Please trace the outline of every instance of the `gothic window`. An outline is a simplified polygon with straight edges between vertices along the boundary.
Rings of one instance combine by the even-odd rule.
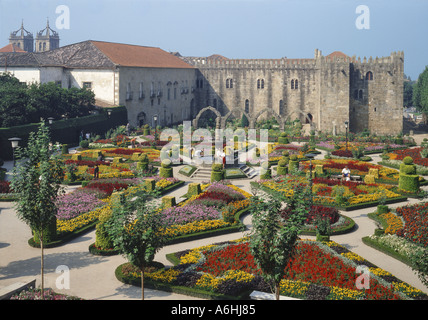
[[[230,79],[230,88],[233,88],[233,79]]]
[[[233,79],[230,79],[230,78],[226,80],[226,88],[233,88]]]
[[[260,79],[258,79],[257,82],[257,89],[260,89]]]
[[[298,80],[296,79],[292,79],[291,82],[291,89],[296,90],[298,89]]]
[[[369,70],[366,74],[366,78],[364,79],[369,80],[373,80],[373,73],[370,71]]]
[[[264,79],[258,79],[257,82],[257,89],[264,89]]]
[[[247,98],[245,101],[245,112],[248,113],[250,112],[249,100]]]

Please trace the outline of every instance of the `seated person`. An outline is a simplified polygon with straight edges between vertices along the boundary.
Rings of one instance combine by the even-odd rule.
[[[343,167],[342,174],[342,180],[350,181],[350,176],[351,172],[346,165],[344,169]]]

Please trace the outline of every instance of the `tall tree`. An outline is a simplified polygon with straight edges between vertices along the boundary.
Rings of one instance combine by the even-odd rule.
[[[63,179],[63,172],[62,163],[57,157],[53,155],[50,149],[50,135],[49,128],[42,122],[37,132],[30,133],[28,144],[26,148],[18,148],[16,152],[17,165],[13,170],[13,176],[11,182],[11,186],[15,192],[19,195],[15,207],[18,217],[31,227],[35,238],[40,242],[41,254],[41,287],[43,293],[44,291],[44,246],[45,242],[53,240],[56,235],[56,220],[57,208],[55,204],[57,198],[63,191],[60,184]]]
[[[421,111],[427,114],[428,112],[428,66],[426,66],[424,71],[420,74],[416,83],[413,90],[413,105]]]
[[[251,252],[257,264],[262,272],[262,276],[269,285],[277,300],[279,300],[280,290],[280,283],[287,271],[286,268],[294,255],[299,233],[309,211],[310,197],[308,188],[301,186],[296,186],[292,197],[288,199],[268,196],[264,199],[258,196],[252,197],[252,204],[251,208],[253,228],[250,237],[250,244]],[[285,202],[291,209],[292,213],[287,220],[279,213]]]
[[[162,223],[160,215],[151,202],[152,195],[145,193],[133,194],[132,200],[122,196],[119,200],[114,201],[111,219],[109,219],[105,224],[106,231],[110,236],[116,249],[118,249],[128,260],[131,263],[139,269],[141,274],[142,300],[144,300],[144,277],[145,270],[153,260],[156,252],[162,248],[167,240],[163,232]]]
[[[28,102],[28,97],[27,88],[26,84],[20,83],[18,79],[7,73],[5,73],[0,75],[0,127],[5,127],[14,126],[26,123],[26,117],[27,113],[26,106]]]

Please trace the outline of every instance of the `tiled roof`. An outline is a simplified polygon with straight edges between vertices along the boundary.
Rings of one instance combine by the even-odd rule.
[[[95,46],[113,62],[118,65],[132,67],[164,68],[194,68],[178,57],[159,48],[124,44],[96,41],[90,41]]]
[[[7,62],[8,66],[62,66],[68,68],[107,69],[111,69],[117,66],[157,68],[194,68],[178,57],[159,48],[95,41],[90,40],[58,48],[54,50],[38,53],[22,53],[22,56],[17,53],[7,53],[8,57]],[[0,53],[0,66],[4,66],[6,61],[5,56],[6,53]]]
[[[4,46],[6,47],[0,48],[0,52],[26,52],[26,51],[20,48],[14,44],[7,44],[9,45]]]

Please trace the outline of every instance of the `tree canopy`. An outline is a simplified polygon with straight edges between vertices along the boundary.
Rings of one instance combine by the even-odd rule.
[[[420,74],[416,83],[413,89],[413,103],[416,108],[421,111],[425,113],[428,113],[428,66],[426,66],[424,71]]]
[[[0,127],[6,127],[40,122],[41,118],[46,119],[50,117],[57,119],[64,117],[71,118],[84,116],[89,114],[92,109],[95,102],[95,95],[91,90],[75,88],[65,89],[52,82],[40,84],[36,83],[28,85],[20,81],[12,75],[6,73],[0,75]]]

